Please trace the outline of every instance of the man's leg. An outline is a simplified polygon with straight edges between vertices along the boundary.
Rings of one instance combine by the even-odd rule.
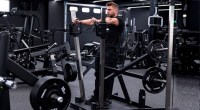
[[[111,49],[107,50],[106,49],[105,61],[105,65],[109,67],[115,68],[116,66],[116,60],[114,56],[116,56],[116,53]],[[104,90],[105,88],[104,92],[105,91],[104,95],[104,99],[107,100],[111,100],[111,98],[114,82],[114,78],[110,78],[112,79],[105,80]],[[106,69],[105,70],[105,77],[111,74],[113,71]]]

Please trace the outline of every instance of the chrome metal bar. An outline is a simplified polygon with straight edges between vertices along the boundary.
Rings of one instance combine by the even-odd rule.
[[[85,91],[83,77],[83,73],[82,64],[80,50],[79,37],[75,36],[74,39],[75,48],[76,52],[76,59],[78,74],[79,83],[80,89],[80,93],[82,101],[86,102],[85,101]]]
[[[166,80],[163,80],[154,78],[153,81],[162,82],[162,83],[166,83]]]
[[[169,8],[169,33],[168,42],[168,46],[169,50],[168,48],[167,64],[167,76],[166,91],[166,95],[165,106],[166,110],[171,110],[173,105],[173,103],[171,102],[173,102],[172,98],[174,97],[172,97],[173,93],[172,95],[173,90],[172,81],[171,83],[172,79],[171,81],[172,77],[172,62],[173,46],[173,35],[174,31],[173,33],[174,29],[174,5],[170,5]]]
[[[167,51],[169,49],[167,48],[162,48],[160,49],[156,49],[156,52],[163,51]]]

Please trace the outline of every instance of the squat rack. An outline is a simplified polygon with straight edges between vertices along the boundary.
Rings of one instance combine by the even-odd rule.
[[[165,108],[168,110],[172,109],[173,103],[172,105],[173,101],[172,100],[173,96],[172,94],[173,90],[173,86],[171,82],[172,82],[171,77],[172,79],[172,61],[173,45],[173,33],[174,23],[173,25],[174,17],[174,2],[173,0],[169,0],[170,5],[169,6],[169,31],[168,50],[167,67],[167,82],[166,93]],[[103,108],[103,91],[104,87],[102,87],[103,83],[104,83],[104,79],[106,79],[110,77],[114,77],[120,75],[120,73],[117,73],[110,76],[106,78],[104,78],[104,73],[103,75],[104,69],[104,56],[100,56],[101,62],[100,61],[101,75],[100,80],[101,80],[99,96],[101,96],[101,97],[99,101],[100,102],[99,107],[100,109]],[[102,38],[101,43],[101,48],[100,46],[101,52],[101,53],[103,52],[105,43],[104,39]],[[147,54],[144,54],[141,59],[139,59],[137,60],[142,60],[142,59],[144,59],[142,58],[147,56]],[[133,62],[131,62],[133,63],[128,65],[130,65],[134,64],[139,61],[135,61]],[[102,27],[102,32],[103,30],[103,28],[104,24]],[[100,37],[105,37],[103,36],[99,35],[101,36]],[[124,71],[126,67],[127,68],[126,66],[124,69]],[[104,33],[103,31],[102,33]],[[153,109],[155,109],[154,107]]]

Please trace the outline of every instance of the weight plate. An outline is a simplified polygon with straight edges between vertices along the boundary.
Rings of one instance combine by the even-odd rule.
[[[66,82],[70,82],[75,81],[77,77],[77,73],[78,73],[75,65],[73,64],[71,64],[67,63],[66,65],[65,63],[65,67],[64,70],[65,68],[64,73],[64,79]]]
[[[150,93],[155,94],[159,93],[165,88],[166,84],[165,82],[160,82],[162,81],[166,81],[166,73],[161,69],[157,67],[150,67],[145,73],[142,80],[143,86],[147,92],[148,91]],[[155,81],[155,79],[162,80],[160,81]]]
[[[71,93],[70,89],[68,85],[64,80],[57,78],[49,76],[47,76],[38,80],[34,87],[32,89],[30,95],[30,102],[34,110],[53,110],[51,109],[60,110],[66,110],[68,107],[70,103],[71,99]]]
[[[167,47],[165,43],[163,41],[159,40],[154,40],[150,42],[148,46],[148,50],[149,56],[155,61],[159,61],[157,62],[165,60],[167,55],[167,51],[166,50],[162,51],[155,51],[158,49],[166,48]]]

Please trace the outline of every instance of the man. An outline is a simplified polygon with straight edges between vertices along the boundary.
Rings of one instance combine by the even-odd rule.
[[[117,64],[117,51],[115,51],[119,49],[119,44],[122,34],[124,27],[124,23],[123,19],[118,16],[118,12],[119,8],[117,4],[113,2],[109,2],[106,4],[107,10],[107,16],[105,19],[106,24],[108,25],[109,31],[106,36],[105,39],[105,66],[111,67],[115,68]],[[95,76],[96,78],[95,83],[94,96],[92,96],[87,102],[86,100],[86,104],[91,104],[91,102],[96,102],[98,101],[99,91],[99,73],[100,75],[99,68],[100,58],[100,54],[98,51],[98,53],[95,60]],[[114,78],[113,79],[105,80],[104,90],[105,88],[104,94],[104,98],[105,104],[109,104],[110,100],[110,97],[112,93]],[[97,19],[93,17],[94,18],[83,20],[76,20],[72,22],[77,23],[81,23],[85,25],[94,25],[96,21],[97,23],[101,22],[101,19]],[[113,72],[106,69],[105,70],[105,77]]]

